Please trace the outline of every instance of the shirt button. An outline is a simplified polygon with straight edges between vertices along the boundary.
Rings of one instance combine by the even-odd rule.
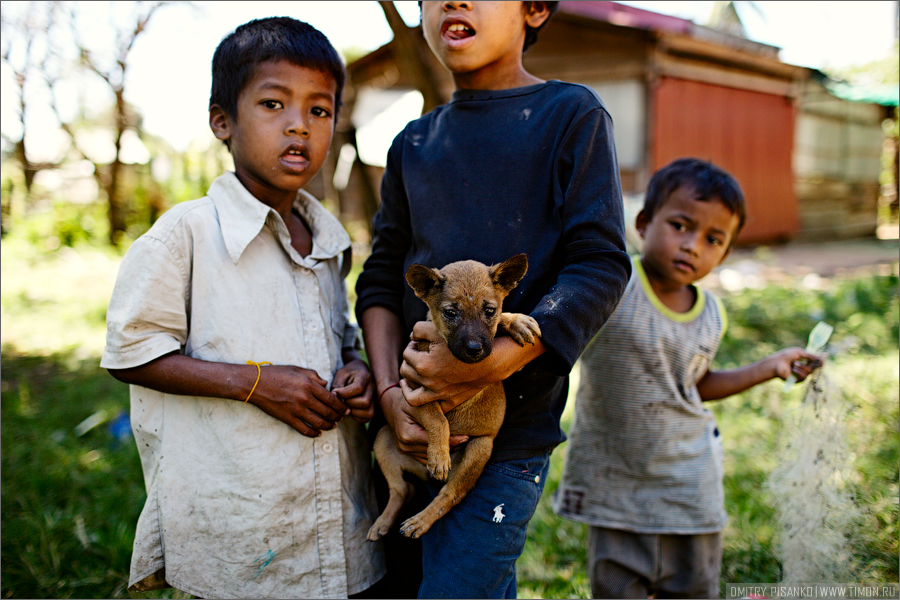
[[[322,450],[327,454],[331,454],[333,450],[333,446],[331,442],[324,442],[322,446]]]
[[[538,484],[540,483],[540,477],[539,475],[535,477],[535,483]]]

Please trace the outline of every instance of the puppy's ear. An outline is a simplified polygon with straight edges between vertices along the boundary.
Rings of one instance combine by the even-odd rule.
[[[524,253],[514,256],[500,264],[491,266],[489,272],[494,285],[508,292],[514,288],[526,274],[528,266],[527,257]]]
[[[417,297],[424,299],[430,294],[438,290],[443,286],[444,278],[436,269],[432,269],[419,264],[412,264],[409,268],[406,274],[406,280],[415,293]]]

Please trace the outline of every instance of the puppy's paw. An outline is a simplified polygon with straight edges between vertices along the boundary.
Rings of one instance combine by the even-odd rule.
[[[508,313],[503,315],[505,318],[508,314],[508,318],[501,322],[502,327],[512,339],[522,346],[526,343],[534,344],[536,338],[540,336],[540,329],[538,323],[531,317],[527,315],[516,313]]]
[[[376,541],[388,533],[388,532],[392,523],[384,522],[380,517],[370,528],[367,535],[367,540],[372,541]]]
[[[405,521],[401,526],[400,533],[406,537],[414,539],[418,538],[429,530],[435,521],[424,516],[423,511]]]
[[[449,453],[440,451],[432,452],[429,447],[427,469],[431,476],[437,480],[442,482],[447,480],[449,476],[451,461]]]

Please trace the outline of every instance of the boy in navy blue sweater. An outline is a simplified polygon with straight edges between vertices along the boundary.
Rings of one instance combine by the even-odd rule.
[[[567,393],[569,371],[584,348],[615,307],[631,272],[625,248],[621,192],[610,117],[597,95],[585,86],[539,79],[524,70],[521,55],[556,8],[551,2],[422,2],[422,22],[425,39],[442,64],[452,72],[457,90],[449,103],[410,123],[391,146],[382,186],[382,206],[375,218],[373,250],[358,281],[356,311],[363,330],[383,413],[401,450],[424,460],[427,441],[424,431],[408,414],[407,407],[440,400],[445,412],[493,382],[504,381],[508,407],[491,459],[475,488],[422,538],[423,577],[419,597],[516,597],[515,562],[524,548],[527,526],[541,495],[552,449],[565,439],[559,424]],[[504,301],[504,311],[530,314],[540,325],[543,337],[533,346],[520,347],[508,338],[498,338],[488,359],[470,366],[453,358],[432,324],[425,322],[426,307],[405,283],[404,274],[412,262],[436,268],[465,258],[496,264],[522,251],[528,255],[529,273]],[[416,352],[409,336],[432,342],[429,352]]]

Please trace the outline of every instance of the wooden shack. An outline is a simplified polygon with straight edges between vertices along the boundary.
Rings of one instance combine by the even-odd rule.
[[[797,239],[812,241],[872,236],[877,228],[877,207],[882,190],[878,179],[883,169],[882,150],[885,140],[882,123],[891,116],[890,104],[896,105],[896,100],[882,98],[877,102],[863,94],[850,95],[846,86],[837,86],[819,71],[810,71],[803,84],[798,100],[794,155],[795,188],[798,200],[800,224]],[[886,190],[896,199],[896,178],[893,190]]]

